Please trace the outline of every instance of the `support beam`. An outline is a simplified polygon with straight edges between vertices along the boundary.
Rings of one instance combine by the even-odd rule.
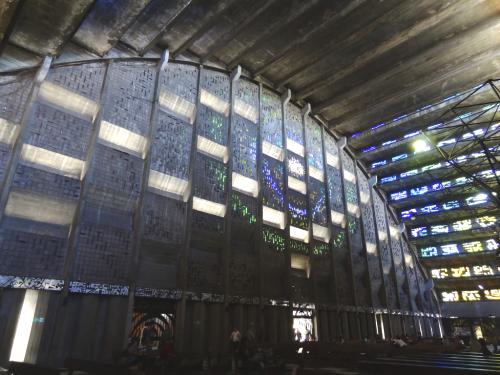
[[[363,2],[340,18],[338,23],[325,37],[315,41],[315,45],[320,45],[320,48],[312,48],[309,56],[301,61],[300,65],[296,66],[292,71],[287,74],[276,83],[276,87],[282,87],[306,72],[309,71],[309,66],[313,71],[317,70],[316,64],[322,61],[325,56],[335,54],[342,50],[338,46],[348,46],[364,38],[371,33],[375,29],[379,19],[383,20],[385,15],[393,8],[400,4],[401,0],[389,0],[379,4],[375,8],[370,5],[370,2]],[[286,61],[282,61],[285,66]],[[370,28],[366,27],[370,24]]]
[[[492,71],[471,70],[470,66],[479,64],[483,62],[490,63],[500,57],[500,41],[495,37],[500,31],[500,24],[495,18],[484,22],[470,30],[437,45],[431,47],[419,54],[402,61],[397,66],[384,71],[365,82],[360,86],[356,86],[341,93],[330,97],[314,105],[314,113],[325,112],[325,116],[331,121],[340,123],[349,118],[349,123],[353,123],[362,116],[366,116],[383,106],[387,112],[388,102],[401,101],[401,98],[413,97],[419,92],[433,85],[440,87],[443,82],[458,77],[462,82],[467,77],[467,87],[485,79],[484,75],[490,75]],[[405,86],[398,90],[386,85],[388,81],[405,82]],[[369,95],[368,91],[380,93],[377,97]],[[353,117],[353,113],[359,112],[362,108],[364,113]],[[468,46],[469,54],[464,55],[464,47]],[[340,113],[335,117],[328,116],[328,113]],[[343,130],[347,125],[341,124],[339,129]],[[410,72],[408,66],[417,67]],[[439,97],[450,92],[443,93],[441,88]],[[453,92],[460,91],[462,87],[457,90],[455,85]],[[353,103],[357,103],[357,107],[353,107]],[[369,108],[371,104],[375,109]],[[349,129],[353,131],[357,129]]]
[[[189,49],[195,42],[218,23],[220,22],[224,14],[233,4],[237,3],[237,0],[231,0],[227,1],[220,1],[216,2],[215,9],[211,10],[202,17],[208,20],[200,27],[191,36],[172,52],[174,58],[176,58],[183,53]]]
[[[349,63],[341,65],[339,70],[336,70],[334,74],[328,74],[327,76],[321,77],[302,88],[296,94],[298,99],[306,98],[328,86],[335,86],[336,82],[355,72],[362,67],[369,65],[372,61],[415,38],[426,31],[431,29],[437,25],[448,21],[450,28],[456,24],[448,20],[459,16],[470,8],[470,2],[461,0],[451,3],[445,3],[433,2],[431,10],[425,0],[413,5],[410,12],[403,13],[404,17],[399,17],[408,3],[403,3],[403,6],[396,7],[392,10],[384,15],[384,19],[393,19],[399,21],[390,23],[397,26],[391,28],[391,33],[384,34],[383,39],[380,44],[372,43],[367,43],[360,52],[359,48],[349,49],[349,43],[338,47],[338,51],[346,50],[350,58],[342,60]],[[385,21],[379,20],[368,27],[375,35],[377,28]],[[405,18],[415,18],[419,16],[416,22],[409,22],[410,20]],[[442,39],[448,36],[448,32],[438,36]],[[328,56],[326,55],[318,63],[326,61]],[[426,8],[426,12],[421,11],[418,7]],[[475,6],[481,6],[479,3]],[[409,24],[411,25],[405,28]]]
[[[7,1],[0,4],[0,56],[2,56],[2,53],[6,46],[17,21],[22,8],[24,4],[25,0],[14,0],[12,1]]]
[[[305,12],[319,3],[319,0],[308,0],[310,1],[301,2],[294,6],[288,7],[286,13],[275,22],[266,30],[258,36],[256,40],[249,46],[247,46],[241,51],[227,64],[229,69],[234,68],[237,64],[241,62],[250,54],[254,52],[267,42],[268,42],[271,37],[288,23],[299,17]]]
[[[64,45],[74,34],[92,6],[95,0],[82,0],[80,1],[59,2],[56,11],[48,4],[53,2],[26,1],[22,8],[15,26],[10,37],[9,42],[26,49],[39,55],[58,55]]]
[[[122,42],[136,51],[142,56],[154,46],[158,40],[160,40],[164,33],[183,13],[191,4],[192,0],[181,0],[165,2],[164,0],[152,0],[142,12],[134,23],[130,26],[121,39]]]
[[[339,20],[346,16],[356,9],[362,4],[366,2],[366,0],[356,0],[354,1],[349,1],[345,7],[335,14],[327,21],[319,22],[317,26],[308,31],[300,38],[296,39],[278,54],[268,61],[264,63],[264,65],[253,72],[254,76],[258,76],[264,73],[276,64],[280,63],[284,59],[286,55],[302,48],[311,43],[311,41],[316,35],[326,31]]]
[[[100,56],[103,56],[117,44],[121,37],[125,32],[133,23],[149,2],[149,0],[127,0],[118,2],[97,1],[87,15],[73,37],[73,41]]]
[[[207,52],[200,57],[200,58],[203,63],[207,61],[218,52],[223,48],[232,40],[237,38],[246,28],[249,25],[256,19],[262,15],[269,8],[279,0],[262,0],[258,2],[256,8],[243,22],[239,23],[237,27],[231,30],[222,36],[215,44],[208,48]]]

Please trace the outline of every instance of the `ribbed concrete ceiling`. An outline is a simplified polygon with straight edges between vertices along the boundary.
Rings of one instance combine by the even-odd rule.
[[[0,5],[1,71],[37,64],[43,55],[56,55],[62,61],[96,57],[139,56],[158,56],[159,51],[168,47],[175,58],[190,58],[210,64],[217,64],[230,69],[240,63],[251,76],[271,82],[277,88],[290,87],[296,100],[310,101],[314,112],[320,115],[341,134],[351,134],[411,110],[499,75],[500,69],[500,0],[462,0],[446,1],[424,0],[308,0],[76,0],[4,0]],[[358,141],[359,148],[367,144]]]

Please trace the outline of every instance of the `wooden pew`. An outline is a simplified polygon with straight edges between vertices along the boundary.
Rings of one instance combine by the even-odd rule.
[[[47,367],[34,364],[27,363],[21,362],[10,362],[9,365],[8,374],[17,375],[60,375],[62,370]]]
[[[65,366],[68,371],[68,375],[72,375],[76,371],[82,371],[94,375],[126,375],[130,373],[127,367],[110,363],[93,361],[81,359],[71,358],[67,358],[65,361]]]

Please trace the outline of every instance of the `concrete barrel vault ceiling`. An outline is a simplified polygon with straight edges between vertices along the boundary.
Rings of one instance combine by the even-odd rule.
[[[39,63],[43,55],[56,55],[59,61],[78,60],[101,57],[158,56],[162,49],[168,48],[175,58],[196,60],[230,69],[240,64],[250,76],[270,83],[278,89],[291,88],[295,100],[311,102],[312,110],[341,134],[350,134],[368,128],[377,122],[470,87],[500,71],[500,0],[335,0],[94,0],[2,0],[0,4],[0,70],[9,70]]]

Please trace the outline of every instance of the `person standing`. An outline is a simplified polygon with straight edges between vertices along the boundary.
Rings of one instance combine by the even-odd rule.
[[[236,328],[234,328],[229,337],[231,343],[232,357],[232,367],[233,371],[235,371],[237,362],[239,360],[241,345],[241,335],[240,331]]]

